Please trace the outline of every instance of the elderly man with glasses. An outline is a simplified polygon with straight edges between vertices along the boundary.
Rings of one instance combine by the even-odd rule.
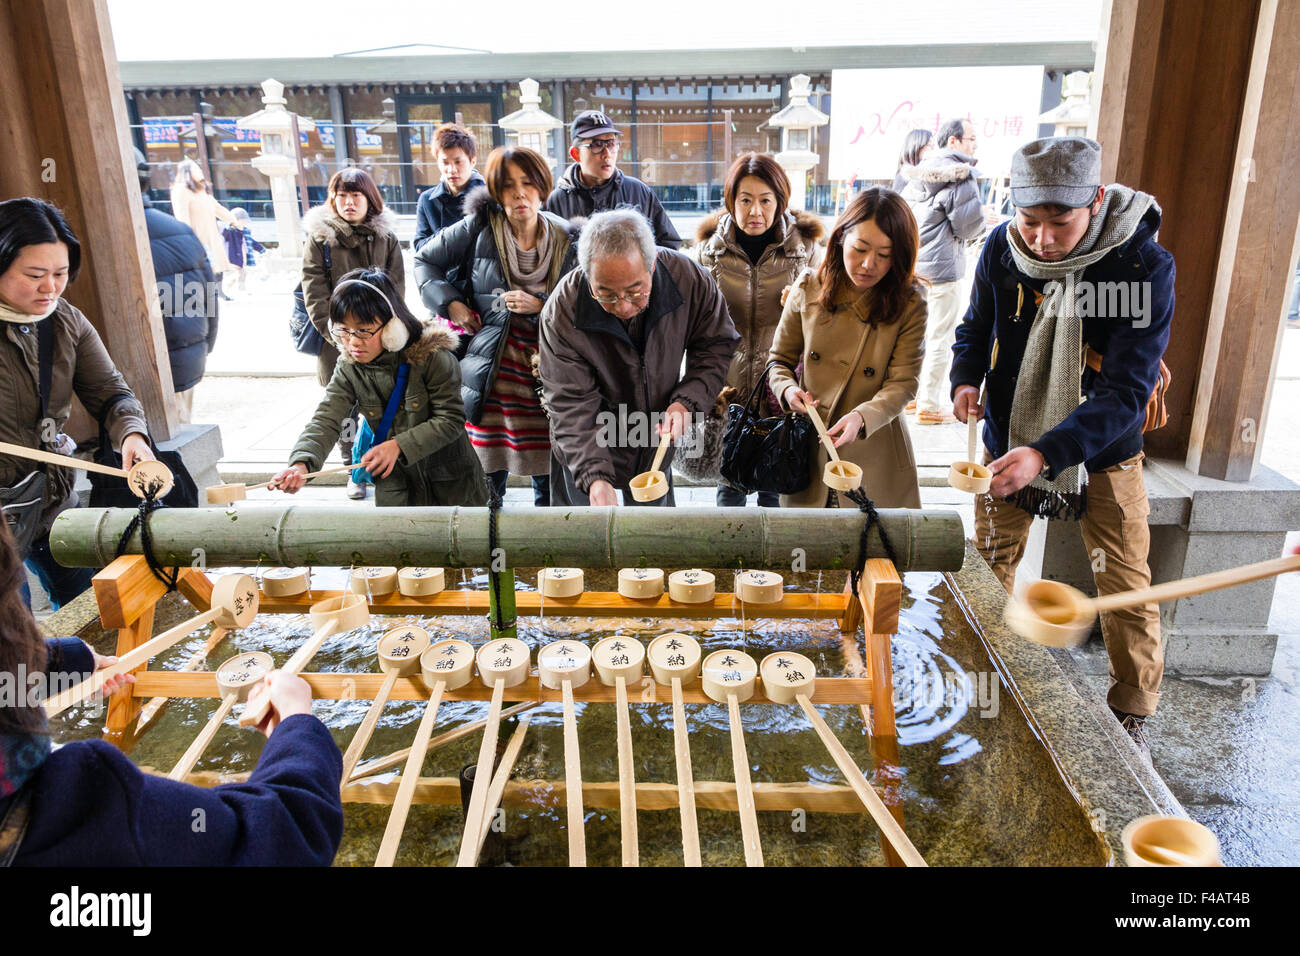
[[[693,419],[708,413],[721,389],[739,339],[721,292],[709,273],[682,252],[656,247],[649,221],[634,209],[621,209],[594,214],[582,230],[578,245],[578,268],[565,275],[545,304],[539,325],[540,367],[544,402],[551,420],[551,505],[618,505],[617,489],[623,491],[623,504],[634,504],[628,485],[633,477],[650,469],[662,431],[670,431],[676,443]],[[660,468],[669,477],[669,495],[651,504],[675,505],[671,484],[671,450]]]
[[[617,168],[621,134],[606,115],[599,111],[589,110],[578,113],[571,126],[571,147],[569,155],[574,161],[545,202],[545,209],[567,219],[586,218],[599,211],[628,207],[640,211],[651,224],[657,246],[673,249],[680,248],[681,240],[660,202],[651,189],[638,179],[626,175]]]

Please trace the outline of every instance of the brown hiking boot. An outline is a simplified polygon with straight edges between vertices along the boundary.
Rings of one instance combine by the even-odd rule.
[[[1150,752],[1148,743],[1145,733],[1145,716],[1122,712],[1111,707],[1112,712],[1122,727],[1132,740],[1139,751],[1149,762]]]

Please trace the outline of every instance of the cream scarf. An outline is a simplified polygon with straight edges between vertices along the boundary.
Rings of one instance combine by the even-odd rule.
[[[1021,274],[1046,281],[1043,298],[1030,329],[1012,401],[1007,449],[1028,445],[1062,423],[1083,402],[1081,383],[1083,363],[1082,318],[1076,311],[1076,286],[1085,271],[1131,238],[1149,208],[1159,208],[1152,196],[1117,184],[1106,187],[1100,211],[1094,216],[1084,237],[1064,260],[1049,263],[1033,257],[1013,222],[1006,231],[1011,253]],[[1082,463],[1062,470],[1049,482],[1041,475],[1007,499],[1034,516],[1079,518],[1086,512],[1086,471]]]
[[[37,323],[50,315],[58,306],[62,299],[56,298],[49,308],[44,314],[36,315],[20,312],[11,308],[8,304],[0,299],[0,321],[22,325],[29,325]]]

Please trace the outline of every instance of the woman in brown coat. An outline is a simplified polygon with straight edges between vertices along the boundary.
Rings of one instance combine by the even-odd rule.
[[[743,402],[762,375],[782,309],[782,291],[792,285],[805,268],[818,266],[823,250],[817,243],[824,231],[821,222],[808,212],[789,210],[790,183],[784,171],[771,156],[749,152],[738,157],[727,174],[724,187],[725,211],[705,219],[697,230],[699,263],[711,273],[726,299],[730,315],[740,338],[726,381],[728,401]],[[748,495],[720,479],[716,499],[717,506],[745,506]],[[774,507],[779,503],[777,494],[759,491],[758,505]]]
[[[769,357],[782,363],[769,374],[769,384],[785,408],[817,414],[824,408],[831,438],[842,457],[863,467],[863,490],[879,507],[921,507],[914,454],[902,416],[905,405],[916,395],[922,358],[927,305],[913,272],[919,243],[916,222],[906,202],[891,190],[873,186],[854,198],[834,226],[820,270],[806,270],[789,294]],[[832,495],[820,479],[829,456],[819,442],[808,487],[798,494],[780,497],[782,507],[815,507],[840,505],[838,493]],[[803,362],[801,382],[791,371]]]
[[[326,203],[311,210],[303,220],[307,236],[302,267],[302,284],[305,308],[313,324],[324,340],[318,358],[318,382],[325,387],[330,381],[339,355],[329,331],[330,301],[336,280],[355,269],[376,268],[384,270],[401,296],[405,297],[404,267],[399,240],[396,235],[396,217],[386,209],[376,184],[369,174],[357,168],[345,168],[335,173],[329,182]],[[351,463],[353,427],[343,431],[338,447],[345,463]],[[359,500],[366,497],[366,485],[348,482],[347,497]],[[357,411],[354,407],[349,418],[355,423]]]

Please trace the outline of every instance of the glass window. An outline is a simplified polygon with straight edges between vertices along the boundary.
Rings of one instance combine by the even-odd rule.
[[[765,126],[767,119],[780,109],[781,86],[777,81],[748,81],[713,86],[713,97],[715,180],[719,185],[725,183],[726,173],[737,156],[747,152],[772,152],[768,131]],[[726,151],[727,143],[726,110],[731,110],[730,153]],[[720,204],[721,194],[720,187],[717,194]]]
[[[387,85],[377,85],[372,88],[363,88],[343,94],[347,129],[348,153],[354,164],[368,172],[374,179],[386,204],[402,203],[403,195],[396,111],[396,90]]]
[[[647,82],[638,82],[636,104],[637,170],[640,178],[652,186],[668,212],[708,209],[710,205],[710,179],[718,180],[710,153],[710,139],[708,87],[704,84]]]

